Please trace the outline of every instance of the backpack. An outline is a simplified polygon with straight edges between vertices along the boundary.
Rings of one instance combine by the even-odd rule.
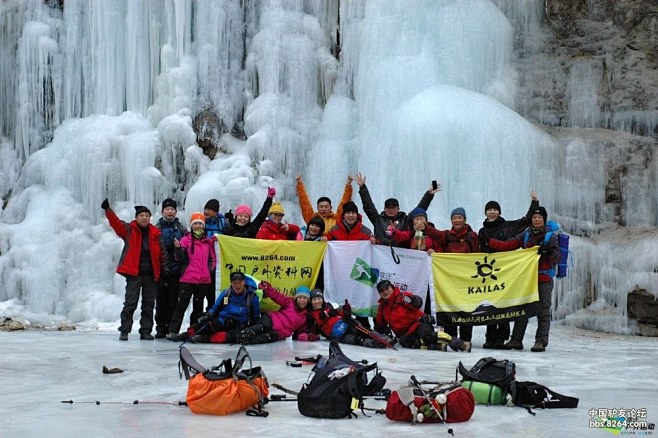
[[[356,362],[346,357],[335,340],[331,340],[329,348],[329,355],[318,360],[309,377],[310,381],[304,384],[298,394],[298,411],[305,416],[319,418],[342,418],[356,416],[352,411],[359,408],[363,409],[363,396],[373,395],[384,387],[386,380],[379,371],[376,362],[369,365],[365,362]],[[369,383],[367,373],[374,370],[375,374]]]
[[[516,384],[516,393],[513,401],[515,405],[530,408],[545,408],[549,409],[558,408],[577,408],[579,400],[578,398],[561,395],[538,383],[529,381],[518,381]],[[549,399],[549,393],[551,397]]]
[[[264,411],[263,407],[269,394],[267,378],[260,367],[252,367],[251,359],[244,346],[241,346],[236,356],[234,365],[230,358],[223,361],[217,366],[210,369],[207,369],[197,362],[185,347],[180,347],[179,373],[182,379],[183,373],[189,382],[186,400],[188,406],[193,413],[200,414],[225,415],[238,411],[247,410],[247,415],[267,417],[268,412]],[[246,359],[249,359],[249,369],[243,369],[243,365]]]
[[[569,248],[569,235],[564,232],[559,223],[552,221],[547,221],[546,226],[550,229],[545,235],[543,246],[548,245],[553,234],[557,235],[559,250],[560,248],[560,258],[557,265],[557,272],[554,268],[538,271],[551,277],[556,277],[560,279],[566,277],[568,274],[568,257],[570,253]],[[530,235],[530,230],[525,230],[523,247],[526,248]]]
[[[425,391],[431,399],[435,401],[434,408],[431,407],[419,388],[411,386],[404,386],[392,392],[388,399],[385,411],[385,415],[389,420],[410,422],[437,423],[441,422],[452,423],[468,421],[471,417],[475,408],[475,402],[472,394],[457,382],[442,383],[432,389]],[[435,407],[441,414],[441,418],[436,414]]]

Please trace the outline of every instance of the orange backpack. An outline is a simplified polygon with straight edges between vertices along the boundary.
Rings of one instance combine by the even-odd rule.
[[[264,411],[263,407],[269,394],[269,385],[265,375],[260,367],[252,367],[251,358],[243,345],[238,351],[234,365],[230,358],[221,362],[218,366],[208,369],[199,364],[185,347],[180,347],[180,360],[179,365],[189,383],[186,399],[187,404],[192,412],[198,414],[225,415],[235,412],[246,410],[246,415],[266,417],[269,413]],[[249,369],[241,369],[246,359],[249,359]]]

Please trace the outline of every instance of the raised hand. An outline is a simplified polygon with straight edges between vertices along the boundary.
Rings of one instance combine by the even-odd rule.
[[[273,198],[276,194],[276,189],[273,187],[268,187],[267,193],[267,197],[269,198]],[[299,177],[301,181],[301,176],[299,176]]]
[[[354,178],[359,186],[360,187],[362,187],[366,182],[366,177],[359,172],[357,172],[354,176]]]
[[[106,198],[102,201],[101,206],[101,208],[104,210],[106,210],[110,208],[110,206],[109,202],[107,198]]]

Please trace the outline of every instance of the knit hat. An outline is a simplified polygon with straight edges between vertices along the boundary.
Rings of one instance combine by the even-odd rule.
[[[320,235],[324,234],[325,228],[325,223],[324,221],[321,217],[317,216],[313,216],[309,222],[308,221],[307,227],[308,229],[308,225],[313,224],[317,225],[320,229],[319,233]]]
[[[284,215],[285,213],[284,209],[280,203],[276,202],[273,202],[268,212],[268,215],[270,215],[274,213],[276,213]]]
[[[193,224],[198,222],[205,226],[205,218],[204,214],[199,212],[196,212],[191,215],[190,222],[190,226],[194,225]]]
[[[324,300],[323,292],[322,290],[318,288],[314,288],[311,292],[310,294],[310,298],[312,299],[318,297],[323,298]]]
[[[358,208],[356,204],[354,202],[350,201],[343,205],[343,214],[349,212],[353,212],[358,214]]]
[[[231,281],[240,280],[246,280],[246,277],[244,273],[240,271],[235,271],[230,274],[230,279]]]
[[[163,210],[168,207],[172,207],[175,209],[177,209],[177,203],[172,199],[170,198],[166,198],[162,203],[162,210]]]
[[[456,207],[451,213],[450,218],[455,217],[453,216],[459,215],[465,218],[466,220],[466,216],[465,209],[462,207]]]
[[[136,217],[141,213],[145,212],[151,215],[151,214],[150,210],[146,207],[145,206],[137,205],[138,206],[134,206],[135,210],[135,217]]]
[[[496,209],[499,213],[500,214],[501,213],[501,209],[499,203],[495,201],[492,200],[492,201],[487,202],[485,206],[485,212],[490,209]]]
[[[205,204],[204,209],[209,209],[214,211],[217,213],[218,213],[220,208],[220,204],[218,200],[216,199],[211,199]]]
[[[399,203],[397,199],[393,198],[390,198],[386,200],[384,204],[385,208],[398,207],[399,207]]]
[[[545,224],[547,220],[547,212],[545,208],[541,206],[534,208],[531,212],[530,217],[535,214],[539,214],[543,217],[544,221]]]
[[[296,298],[299,296],[305,296],[308,298],[310,298],[310,289],[306,286],[302,286],[304,285],[297,287],[294,298],[295,297]]]
[[[382,280],[377,283],[377,291],[381,293],[382,291],[386,289],[390,286],[390,287],[394,286],[392,284],[389,280]]]
[[[426,220],[427,218],[427,214],[425,210],[421,208],[417,207],[418,208],[414,208],[409,214],[409,217],[412,221],[415,217],[419,216],[423,216]]]
[[[239,205],[236,209],[235,214],[237,218],[238,215],[245,214],[249,216],[253,215],[252,214],[252,211],[250,207],[246,205]]]

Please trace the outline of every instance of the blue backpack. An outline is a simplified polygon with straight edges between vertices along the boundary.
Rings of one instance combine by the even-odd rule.
[[[558,243],[560,251],[560,258],[557,265],[557,271],[553,268],[546,271],[542,270],[540,273],[546,274],[552,277],[556,277],[560,279],[566,277],[568,274],[568,257],[570,253],[569,248],[569,235],[564,232],[559,223],[552,221],[547,221],[546,226],[550,229],[545,235],[543,245],[548,245],[551,238],[554,233],[557,235]],[[530,234],[529,230],[526,230],[524,237],[524,249],[527,245]]]

